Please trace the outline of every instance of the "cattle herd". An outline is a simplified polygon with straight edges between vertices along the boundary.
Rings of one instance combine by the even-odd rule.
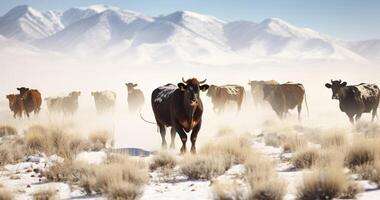
[[[196,149],[195,145],[198,133],[201,127],[202,121],[203,105],[199,93],[207,91],[206,95],[211,98],[214,112],[219,113],[223,112],[226,107],[229,103],[235,103],[239,112],[245,95],[245,90],[243,86],[230,84],[226,85],[209,85],[205,84],[206,80],[199,81],[195,78],[186,80],[182,78],[182,81],[176,85],[172,84],[167,84],[154,89],[151,96],[151,104],[159,131],[162,138],[162,147],[166,148],[167,145],[165,137],[166,133],[166,127],[171,127],[171,142],[170,147],[174,149],[176,132],[182,141],[181,153],[186,153],[187,132],[191,132],[190,138],[191,142],[191,152],[195,153]],[[288,111],[297,107],[299,121],[303,103],[304,101],[308,112],[305,88],[301,83],[297,83],[289,82],[281,84],[273,80],[268,81],[249,81],[250,88],[255,107],[261,106],[267,101],[279,118],[286,118]],[[352,124],[359,120],[362,114],[372,112],[372,122],[376,116],[380,98],[380,90],[378,86],[374,84],[361,83],[357,85],[348,85],[340,80],[331,80],[331,83],[326,83],[325,86],[332,90],[332,98],[339,101],[340,110],[346,114]],[[17,89],[19,94],[10,94],[5,97],[9,100],[9,106],[14,118],[19,117],[21,119],[24,113],[28,118],[32,112],[38,116],[42,103],[41,94],[38,90],[22,87]],[[49,113],[60,113],[66,115],[71,115],[75,114],[79,106],[78,99],[81,94],[79,91],[74,91],[63,97],[46,97],[45,100]],[[112,91],[98,91],[90,93],[94,99],[96,110],[98,114],[114,111],[116,97],[116,93]],[[131,112],[141,111],[145,100],[143,92],[139,89],[136,90],[137,84],[131,83],[126,83],[128,94],[127,102]]]

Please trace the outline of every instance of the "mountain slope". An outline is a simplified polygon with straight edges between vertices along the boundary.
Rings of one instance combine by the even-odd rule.
[[[353,42],[347,42],[347,47],[358,54],[368,59],[373,60],[380,61],[380,41],[379,39],[377,40],[369,40]]]
[[[7,38],[11,38],[16,39],[22,41],[31,41],[36,39],[43,38],[47,37],[63,29],[63,26],[60,22],[59,17],[54,12],[42,13],[26,5],[21,5],[23,6],[18,6],[10,10],[10,11],[0,18],[0,34]]]

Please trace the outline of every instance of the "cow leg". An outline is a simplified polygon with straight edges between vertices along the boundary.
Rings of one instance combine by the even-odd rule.
[[[357,122],[360,120],[362,113],[358,113],[357,115],[356,113],[355,120]]]
[[[173,149],[175,148],[175,141],[176,131],[174,127],[172,127],[171,130],[171,141],[170,148]]]
[[[351,123],[352,124],[354,124],[354,114],[348,114],[347,112],[347,116],[348,116]]]
[[[302,108],[302,103],[297,106],[298,116],[298,120],[301,121],[301,116],[300,116]]]
[[[374,122],[375,116],[377,117],[377,108],[376,106],[374,109],[373,107],[372,114],[372,120],[370,121]],[[378,119],[379,118],[377,118],[377,119]]]
[[[182,146],[180,151],[182,155],[183,154],[187,152],[186,144],[187,140],[187,135],[184,131],[180,124],[176,122],[174,122],[175,128],[178,133],[180,137],[182,142]]]
[[[159,130],[161,135],[162,141],[161,147],[164,149],[168,148],[167,147],[167,144],[165,136],[166,136],[166,130],[164,125],[157,125],[159,126]]]
[[[198,133],[201,127],[201,120],[193,129],[191,135],[191,139],[190,137],[192,145],[191,148],[191,153],[195,154],[196,152],[196,141]]]

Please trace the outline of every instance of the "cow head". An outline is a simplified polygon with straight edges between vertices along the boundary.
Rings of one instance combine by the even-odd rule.
[[[182,79],[182,83],[179,83],[177,84],[179,88],[184,94],[184,98],[185,104],[193,106],[197,106],[200,101],[200,95],[199,97],[200,91],[207,91],[210,85],[204,84],[207,79],[206,79],[203,81],[198,81],[196,78],[188,79],[186,82],[183,77]]]
[[[217,92],[218,86],[214,85],[210,85],[209,87],[206,95],[209,97],[215,96],[215,95]]]
[[[138,84],[131,83],[127,83],[125,84],[127,87],[128,93],[131,93]]]
[[[9,101],[9,105],[12,109],[13,106],[16,102],[16,95],[12,94],[8,94],[10,95],[6,95],[6,97]]]
[[[80,96],[81,94],[81,92],[79,91],[74,91],[70,93],[69,94],[70,97],[75,97],[76,98]]]
[[[248,84],[249,85],[251,86],[251,92],[256,93],[261,89],[262,89],[263,83],[265,82],[261,81],[249,81]]]
[[[96,98],[97,97],[102,93],[100,92],[91,92],[91,95]]]
[[[19,88],[16,89],[20,92],[21,97],[22,96],[28,91],[29,91],[29,88],[23,87],[21,87]]]
[[[331,80],[331,85],[330,83],[326,83],[325,86],[326,87],[332,90],[332,99],[339,99],[339,93],[340,89],[346,86],[348,84],[345,82],[340,81],[342,80]]]

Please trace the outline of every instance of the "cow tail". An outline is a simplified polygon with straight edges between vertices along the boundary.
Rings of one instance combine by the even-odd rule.
[[[308,119],[309,117],[309,110],[307,102],[306,91],[304,94],[305,98],[305,102],[307,113]]]
[[[143,116],[140,110],[140,114],[139,112],[140,116],[140,118],[144,121],[151,124],[157,125],[157,123],[146,120]]]

